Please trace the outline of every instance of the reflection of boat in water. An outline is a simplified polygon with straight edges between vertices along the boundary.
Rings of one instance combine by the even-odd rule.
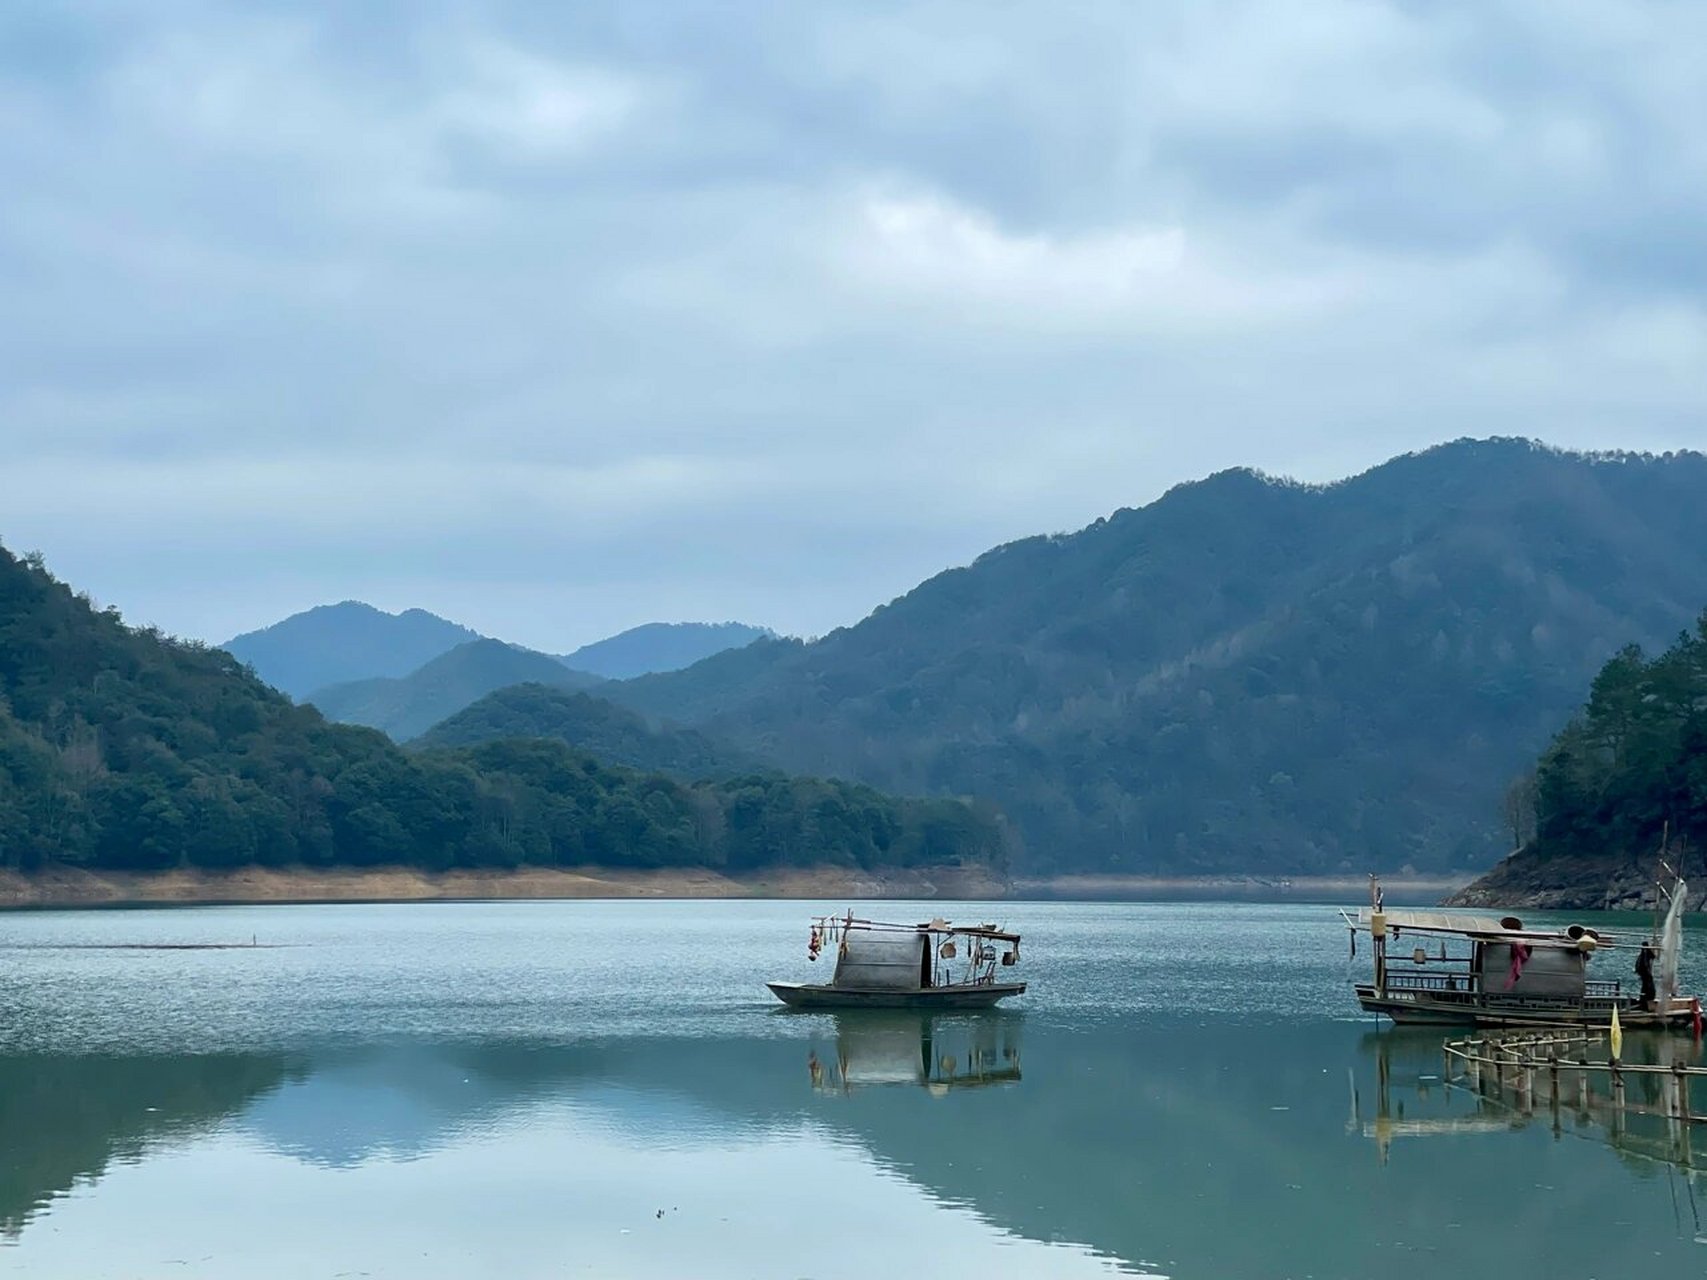
[[[822,950],[835,947],[836,967],[828,984],[768,983],[769,990],[790,1007],[823,1009],[852,1008],[955,1009],[986,1008],[1007,997],[1024,993],[1025,982],[997,981],[998,968],[1015,966],[1019,958],[1020,936],[991,924],[957,927],[939,918],[916,926],[855,919],[850,912],[843,917],[822,917],[813,923],[807,953],[814,962]]]
[[[953,1089],[1015,1083],[1020,1080],[1019,1017],[1000,1014],[945,1016],[894,1011],[839,1014],[833,1052],[822,1052],[816,1043],[809,1049],[808,1068],[814,1090],[842,1093],[869,1086],[900,1084],[920,1086],[939,1096]]]
[[[1404,1024],[1495,1026],[1608,1026],[1615,1012],[1627,1028],[1689,1027],[1700,1015],[1699,1000],[1679,993],[1677,979],[1685,885],[1678,878],[1669,894],[1670,908],[1656,938],[1631,945],[1590,927],[1574,924],[1560,930],[1528,929],[1515,917],[1496,918],[1461,912],[1384,910],[1379,884],[1371,877],[1371,905],[1356,916],[1340,912],[1351,932],[1353,955],[1360,932],[1372,939],[1373,980],[1354,986],[1361,1007]],[[1629,992],[1618,979],[1589,979],[1588,968],[1594,956],[1609,951],[1636,956],[1644,990]]]

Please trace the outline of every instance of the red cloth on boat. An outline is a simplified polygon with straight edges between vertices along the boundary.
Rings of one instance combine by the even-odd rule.
[[[1510,971],[1506,985],[1507,990],[1512,989],[1520,978],[1524,966],[1531,953],[1529,945],[1520,943],[1512,943],[1512,961]]]

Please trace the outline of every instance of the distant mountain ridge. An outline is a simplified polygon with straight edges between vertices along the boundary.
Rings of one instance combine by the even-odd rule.
[[[1333,485],[1303,485],[1237,469],[1177,487],[1143,509],[1120,511],[1074,534],[1032,538],[997,548],[814,643],[764,640],[679,671],[609,685],[603,695],[762,755],[780,767],[844,776],[902,792],[975,796],[998,805],[1026,838],[1023,869],[1190,873],[1457,869],[1489,864],[1502,853],[1500,793],[1568,717],[1598,666],[1625,641],[1664,642],[1707,604],[1707,461],[1700,455],[1578,455],[1519,440],[1460,441],[1403,457]]]
[[[263,680],[300,701],[325,694],[331,686],[378,679],[402,679],[461,645],[490,638],[481,633],[418,608],[393,615],[356,600],[297,613],[272,626],[240,635],[219,646],[252,667]],[[767,629],[735,622],[711,623],[648,623],[592,643],[566,655],[544,655],[578,673],[614,680],[678,669],[728,648],[739,647],[773,634]],[[538,673],[523,678],[563,684]],[[451,714],[461,706],[440,707],[441,716]],[[338,694],[340,707],[349,695]]]
[[[380,678],[348,682],[313,691],[306,700],[331,720],[379,729],[398,742],[413,738],[486,695],[507,686],[529,683],[580,689],[603,683],[597,676],[568,669],[557,658],[492,639],[479,639],[461,644],[401,678]]]
[[[571,668],[615,680],[684,668],[724,650],[744,647],[754,641],[774,635],[768,629],[735,622],[711,623],[647,623],[561,656],[561,661]]]
[[[356,600],[309,609],[270,626],[238,636],[219,646],[255,670],[263,680],[298,700],[325,686],[358,679],[404,676],[457,645],[483,638],[475,631],[417,608],[393,615]]]

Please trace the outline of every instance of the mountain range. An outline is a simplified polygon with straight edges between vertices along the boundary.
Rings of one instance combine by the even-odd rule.
[[[490,638],[419,608],[392,614],[355,600],[306,610],[262,629],[234,637],[219,646],[251,667],[259,677],[297,700],[319,701],[331,688],[361,681],[402,679],[418,673],[427,664],[461,646]],[[538,655],[584,676],[615,679],[682,668],[715,653],[772,635],[767,629],[735,622],[715,623],[651,623],[631,628],[563,655]],[[371,692],[333,694],[340,706],[369,697]],[[518,678],[545,680],[541,673]],[[460,708],[440,709],[441,716]],[[591,683],[580,677],[570,684]],[[535,653],[510,645],[517,652]]]
[[[1707,595],[1707,460],[1697,453],[1577,455],[1518,440],[1461,441],[1402,457],[1341,483],[1308,486],[1238,469],[1179,486],[1145,508],[1119,511],[1075,533],[1022,539],[935,577],[856,624],[811,643],[765,639],[678,671],[602,686],[600,694],[786,768],[855,779],[902,793],[976,796],[997,804],[1025,839],[1025,869],[1189,873],[1471,869],[1507,851],[1500,795],[1569,717],[1600,665],[1625,643],[1664,644],[1698,614]]]
[[[326,686],[360,679],[402,677],[456,646],[481,638],[477,632],[417,608],[394,615],[355,600],[308,609],[267,627],[234,637],[219,646],[246,664],[271,685],[297,699]]]
[[[402,754],[382,739],[340,736],[308,707],[289,715],[216,651],[172,645],[75,604],[38,564],[0,558],[18,618],[1,611],[0,810],[14,820],[0,852],[71,847],[118,865],[170,865],[169,859],[416,858],[679,861],[762,858],[772,836],[703,824],[704,813],[745,814],[740,780],[684,791],[682,778],[726,778],[753,765],[842,783],[754,779],[756,804],[774,811],[791,862],[825,841],[846,861],[1003,856],[1025,873],[1272,874],[1469,870],[1492,864],[1512,847],[1501,799],[1581,705],[1598,670],[1629,644],[1662,650],[1707,604],[1707,457],[1572,453],[1519,440],[1461,441],[1402,457],[1334,485],[1305,485],[1246,470],[1225,471],[1070,533],[1021,539],[935,577],[853,625],[809,643],[764,635],[679,669],[607,681],[416,611],[394,617],[353,603],[313,611],[232,643],[263,676],[281,684],[387,661],[438,644],[452,642],[405,672],[310,688],[305,695],[427,749]],[[1650,822],[1594,815],[1595,773],[1578,770],[1572,857],[1593,858],[1599,831],[1649,834]],[[975,800],[976,808],[910,809],[845,783],[905,795]],[[651,662],[682,657],[674,632],[643,629]],[[599,754],[659,772],[643,780],[593,763]],[[745,638],[737,628],[705,628],[708,640]]]

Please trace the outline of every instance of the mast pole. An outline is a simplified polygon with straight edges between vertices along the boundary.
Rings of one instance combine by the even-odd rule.
[[[1378,997],[1385,997],[1386,961],[1385,953],[1386,937],[1386,923],[1383,909],[1383,898],[1376,875],[1372,873],[1370,877],[1370,895],[1371,905],[1370,928],[1374,958],[1374,978],[1375,992]]]

